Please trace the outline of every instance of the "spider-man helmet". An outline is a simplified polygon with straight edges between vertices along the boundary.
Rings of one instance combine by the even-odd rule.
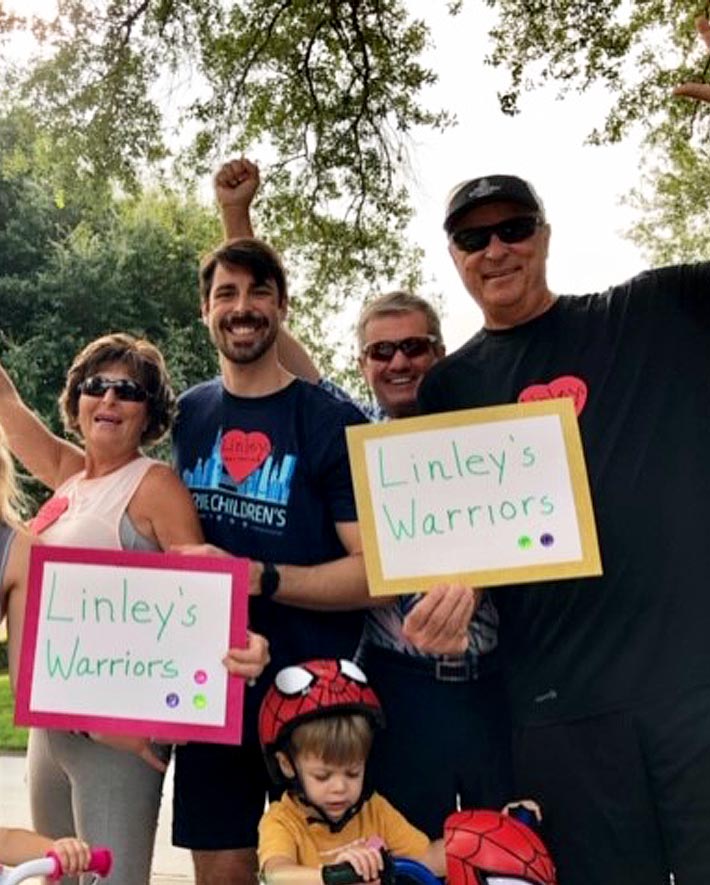
[[[278,672],[261,705],[258,724],[260,740],[271,776],[277,780],[281,779],[280,769],[275,759],[275,752],[284,747],[295,728],[305,722],[331,715],[359,714],[367,716],[375,728],[385,725],[380,703],[362,670],[350,660],[319,659],[284,668]]]
[[[458,811],[447,818],[444,829],[447,872],[447,882],[451,885],[486,885],[493,880],[499,885],[556,885],[555,869],[546,847],[534,831],[521,822],[500,812],[487,810]]]

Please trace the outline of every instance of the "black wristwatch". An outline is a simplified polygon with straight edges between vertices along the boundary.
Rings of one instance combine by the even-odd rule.
[[[275,565],[270,562],[262,562],[263,570],[260,579],[260,589],[262,597],[268,599],[274,596],[278,590],[280,585],[280,575]]]

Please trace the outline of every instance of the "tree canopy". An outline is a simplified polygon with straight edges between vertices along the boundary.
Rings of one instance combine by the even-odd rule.
[[[3,154],[4,168],[50,159],[45,172],[50,198],[83,221],[109,202],[116,186],[137,195],[147,180],[192,181],[229,153],[258,151],[265,172],[258,227],[285,255],[299,294],[296,312],[306,344],[320,350],[325,370],[331,365],[324,344],[329,317],[347,301],[387,284],[415,285],[419,278],[419,253],[408,245],[405,230],[411,213],[406,184],[409,138],[423,127],[443,128],[453,121],[446,111],[427,109],[421,95],[437,76],[422,60],[430,38],[426,22],[412,17],[404,0],[60,0],[55,21],[28,20],[3,12],[0,0],[0,39],[31,29],[39,43],[36,56],[26,64],[3,62],[0,101],[32,135],[33,157]],[[634,126],[644,127],[649,160],[646,182],[633,197],[641,212],[635,237],[657,261],[706,249],[697,232],[707,222],[705,204],[690,196],[707,192],[707,109],[668,97],[675,82],[706,77],[705,57],[692,22],[702,9],[689,0],[558,0],[450,0],[449,9],[454,16],[464,4],[483,3],[497,12],[489,61],[510,71],[510,86],[500,96],[501,110],[512,114],[524,107],[524,93],[535,85],[554,83],[565,93],[602,86],[614,101],[607,120],[589,121],[592,141],[619,140]],[[22,261],[22,245],[12,261]]]
[[[418,126],[445,126],[449,119],[420,105],[420,91],[436,77],[418,61],[428,36],[423,22],[410,20],[400,0],[246,0],[226,3],[221,0],[60,0],[58,17],[51,23],[0,17],[0,31],[31,27],[42,49],[30,65],[5,69],[5,95],[28,111],[53,145],[59,167],[65,171],[62,189],[68,188],[76,171],[97,181],[112,179],[136,189],[147,166],[165,160],[178,142],[178,169],[191,181],[226,156],[258,147],[268,161],[260,208],[260,227],[286,255],[289,266],[303,283],[301,303],[317,341],[323,337],[323,320],[354,289],[360,296],[385,279],[411,284],[416,278],[418,253],[409,247],[403,233],[411,213],[403,178],[408,134]]]
[[[644,131],[643,180],[629,183],[634,189],[630,199],[639,211],[639,220],[630,234],[654,262],[710,257],[708,239],[699,233],[710,223],[707,196],[710,186],[708,158],[709,113],[708,106],[670,98],[673,87],[682,81],[708,81],[708,57],[696,35],[695,20],[700,15],[708,16],[708,4],[690,0],[564,0],[553,3],[540,0],[484,0],[500,17],[491,35],[494,42],[489,61],[510,72],[510,87],[499,96],[502,110],[514,114],[524,107],[524,93],[542,84],[555,84],[562,95],[601,87],[607,91],[613,104],[605,120],[590,121],[590,140],[596,143],[621,141],[633,127]]]
[[[215,356],[202,324],[198,322],[197,267],[198,257],[219,238],[215,214],[195,198],[163,187],[149,189],[134,195],[113,195],[75,181],[72,200],[64,202],[51,177],[51,153],[21,113],[0,117],[0,287],[2,360],[23,396],[53,429],[60,430],[56,400],[72,358],[87,342],[110,331],[124,331],[153,340],[165,354],[175,386],[180,389],[217,372]]]

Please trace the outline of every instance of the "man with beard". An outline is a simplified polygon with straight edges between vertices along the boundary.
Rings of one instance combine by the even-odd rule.
[[[285,273],[275,252],[259,240],[243,239],[224,245],[205,258],[200,271],[202,317],[219,352],[221,375],[184,393],[174,434],[175,459],[179,473],[193,494],[208,543],[203,552],[221,552],[250,558],[250,625],[269,637],[273,663],[259,683],[267,686],[281,667],[315,657],[348,658],[355,653],[362,627],[362,608],[369,604],[344,434],[344,426],[365,420],[357,409],[289,373],[280,363],[275,343],[288,306]],[[197,885],[250,885],[255,881],[257,825],[263,809],[268,782],[256,734],[256,715],[262,693],[257,685],[247,692],[244,743],[241,747],[192,744],[177,749],[173,833],[175,844],[193,849]]]
[[[483,602],[468,630],[469,641],[463,655],[447,656],[426,653],[430,638],[412,628],[432,604],[440,615],[443,603],[448,616],[458,611],[470,617],[474,597],[464,588],[454,588],[446,597],[405,594],[367,611],[359,658],[383,705],[388,726],[374,744],[369,764],[374,784],[415,826],[433,839],[440,835],[445,817],[460,804],[469,807],[499,807],[510,793],[509,725],[501,686],[497,652],[497,616],[489,597]],[[439,316],[431,304],[418,295],[397,290],[369,300],[362,309],[357,326],[358,364],[377,405],[356,404],[373,420],[382,421],[415,415],[417,390],[427,371],[445,355]],[[259,185],[259,168],[245,157],[225,162],[215,177],[215,193],[227,239],[253,234],[249,208]],[[281,333],[278,340],[279,355],[291,371],[333,393],[336,398],[350,399],[344,391],[323,377],[297,341]]]

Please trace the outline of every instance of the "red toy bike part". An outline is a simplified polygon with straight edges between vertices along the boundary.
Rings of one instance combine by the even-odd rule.
[[[523,823],[499,812],[486,810],[459,811],[447,817],[444,830],[448,885],[487,885],[493,878],[498,882],[523,883],[533,885],[556,885],[556,875],[554,865],[545,846],[536,833]]]

